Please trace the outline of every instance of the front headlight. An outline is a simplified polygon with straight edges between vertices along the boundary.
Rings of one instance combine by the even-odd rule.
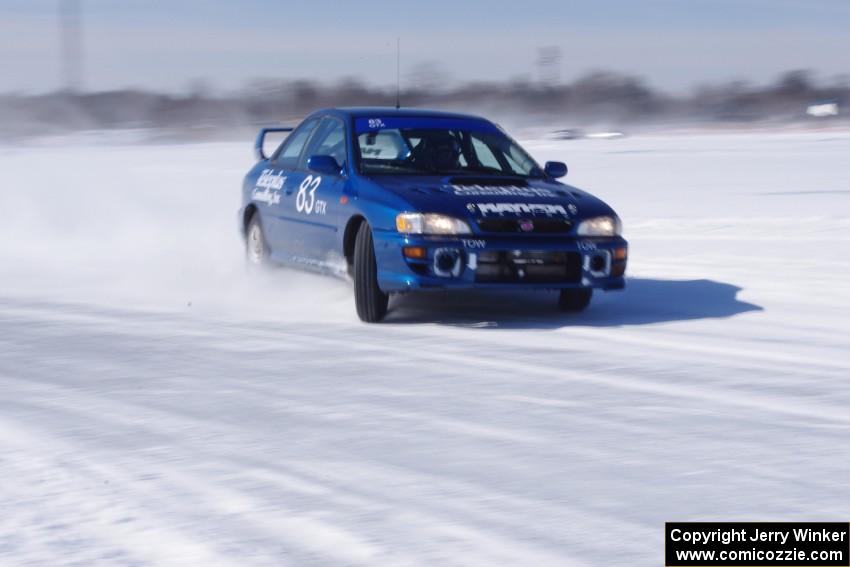
[[[444,235],[467,234],[471,233],[470,227],[465,221],[451,217],[439,214],[421,213],[401,213],[396,218],[396,227],[399,232],[405,234],[421,234]]]
[[[622,231],[621,223],[619,218],[615,216],[602,216],[584,220],[580,222],[577,228],[577,235],[582,236],[619,236]]]

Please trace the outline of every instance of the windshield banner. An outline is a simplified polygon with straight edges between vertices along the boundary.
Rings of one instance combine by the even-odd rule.
[[[380,131],[386,129],[428,129],[469,131],[492,133],[500,133],[497,127],[484,120],[480,120],[456,118],[439,118],[410,116],[406,117],[367,117],[355,119],[355,130],[357,134]]]

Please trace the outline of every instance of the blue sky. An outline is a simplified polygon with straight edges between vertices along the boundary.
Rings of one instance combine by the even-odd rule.
[[[540,46],[558,46],[562,55],[558,73],[566,80],[598,68],[636,73],[660,87],[679,92],[701,82],[740,79],[763,83],[787,68],[811,68],[826,78],[850,72],[850,0],[529,0],[525,1],[481,0],[383,0],[290,2],[265,0],[80,0],[84,14],[84,85],[91,90],[137,86],[179,91],[201,78],[220,89],[234,89],[252,79],[311,78],[327,81],[349,76],[388,86],[395,80],[395,37],[402,37],[402,80],[412,81],[422,64],[433,64],[449,81],[536,79],[540,72],[535,63]],[[60,86],[57,0],[0,0],[0,92],[41,92]]]

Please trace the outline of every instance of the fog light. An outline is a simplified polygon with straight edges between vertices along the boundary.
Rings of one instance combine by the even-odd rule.
[[[600,255],[596,255],[591,257],[590,264],[590,270],[593,272],[604,272],[606,265],[606,261],[604,257]]]
[[[584,257],[584,269],[588,271],[593,277],[606,277],[609,275],[611,266],[611,254],[606,250],[601,250]]]
[[[441,248],[434,251],[434,263],[433,268],[436,275],[440,277],[459,277],[462,268],[461,261],[461,254],[458,249]]]
[[[403,248],[403,255],[408,258],[415,259],[425,259],[427,256],[427,250],[423,247],[408,246]]]

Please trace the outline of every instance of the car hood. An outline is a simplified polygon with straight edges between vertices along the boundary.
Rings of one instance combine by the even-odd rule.
[[[527,179],[519,178],[452,176],[448,177],[402,176],[374,176],[371,181],[408,202],[412,211],[447,214],[460,218],[559,218],[582,219],[600,215],[613,214],[613,210],[601,200],[577,188],[547,179]]]

